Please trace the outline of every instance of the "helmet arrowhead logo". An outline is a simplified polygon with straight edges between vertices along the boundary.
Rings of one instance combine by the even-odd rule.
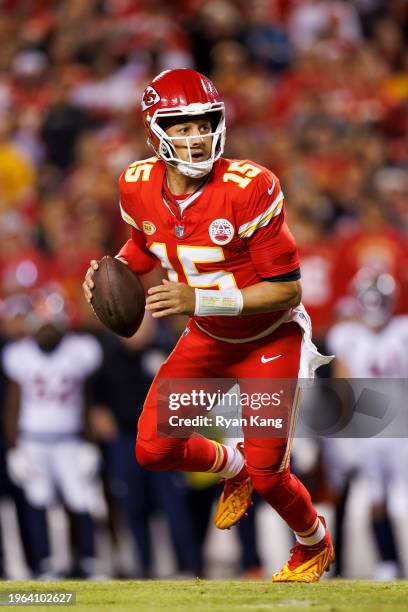
[[[142,111],[144,111],[156,104],[161,100],[160,96],[156,90],[150,85],[149,84],[144,91],[142,98]]]

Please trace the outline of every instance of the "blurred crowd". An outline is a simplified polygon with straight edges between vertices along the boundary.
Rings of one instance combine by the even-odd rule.
[[[71,326],[102,335],[96,319],[82,297],[81,284],[90,259],[116,253],[129,234],[119,215],[117,178],[127,163],[150,156],[138,106],[143,88],[159,72],[167,68],[194,67],[212,78],[226,103],[227,129],[226,157],[251,159],[270,168],[280,177],[287,204],[287,217],[302,254],[303,301],[312,318],[316,341],[323,349],[329,327],[350,307],[346,299],[361,268],[393,277],[395,284],[394,314],[408,313],[408,3],[404,0],[201,0],[35,0],[0,0],[0,38],[3,46],[0,61],[0,310],[3,341],[22,336],[21,316],[27,313],[24,295],[39,301],[54,294],[62,295]],[[128,487],[123,448],[131,449],[137,413],[140,409],[145,382],[140,382],[136,395],[120,396],[128,405],[127,412],[111,390],[120,389],[123,379],[108,380],[106,372],[95,387],[98,409],[89,423],[105,454],[106,465],[123,472],[119,480]],[[150,378],[181,330],[183,321],[170,321],[143,341],[133,362],[110,336],[101,338],[104,359],[128,363],[130,380]],[[180,567],[200,574],[203,570],[199,544],[194,561],[183,558],[185,548],[174,517],[174,508],[165,507]],[[174,481],[145,484],[154,498],[153,506],[163,504],[163,490],[171,486],[181,500],[176,513],[189,513],[180,493],[188,486]],[[126,508],[145,520],[148,510],[110,485],[109,474],[104,476],[106,497],[127,497]],[[143,575],[150,575],[151,560],[143,529],[133,521],[134,539],[145,553]],[[245,566],[258,568],[259,560],[250,535],[243,535],[247,550],[253,551]],[[208,516],[205,511],[195,537],[203,543]],[[202,510],[205,504],[198,494],[187,502]],[[61,306],[56,300],[49,302],[58,313]],[[130,399],[139,405],[133,414]],[[33,560],[34,573],[41,573]]]
[[[129,162],[149,155],[139,111],[140,95],[147,82],[163,68],[194,67],[213,78],[227,105],[227,156],[253,159],[275,171],[284,186],[290,224],[299,242],[303,257],[304,298],[319,334],[326,332],[336,299],[344,293],[357,269],[367,263],[395,274],[401,287],[400,309],[407,306],[407,266],[408,60],[407,44],[408,12],[405,0],[247,0],[180,0],[169,4],[160,0],[40,1],[2,0],[0,7],[1,56],[0,69],[0,292],[2,296],[39,284],[50,277],[59,279],[80,320],[87,316],[79,295],[81,278],[90,258],[115,252],[128,235],[117,209],[117,176]]]

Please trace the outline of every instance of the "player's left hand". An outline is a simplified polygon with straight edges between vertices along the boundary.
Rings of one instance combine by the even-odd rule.
[[[153,287],[148,290],[148,296],[146,300],[146,310],[151,311],[153,318],[159,318],[174,314],[182,314],[193,315],[195,308],[195,289],[183,283],[171,282],[163,278],[163,285]]]

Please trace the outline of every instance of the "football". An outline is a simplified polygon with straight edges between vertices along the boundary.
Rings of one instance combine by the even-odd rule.
[[[117,334],[124,337],[131,337],[141,325],[145,311],[145,292],[139,279],[133,271],[122,261],[110,256],[105,256],[98,262],[99,267],[93,275],[94,285],[92,296],[91,305],[96,315],[104,325]]]

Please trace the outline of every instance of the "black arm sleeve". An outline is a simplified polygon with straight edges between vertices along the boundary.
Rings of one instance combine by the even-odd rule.
[[[280,275],[262,279],[263,281],[274,282],[287,282],[299,280],[301,277],[301,273],[300,268],[296,268],[296,269],[292,271],[285,274]]]

